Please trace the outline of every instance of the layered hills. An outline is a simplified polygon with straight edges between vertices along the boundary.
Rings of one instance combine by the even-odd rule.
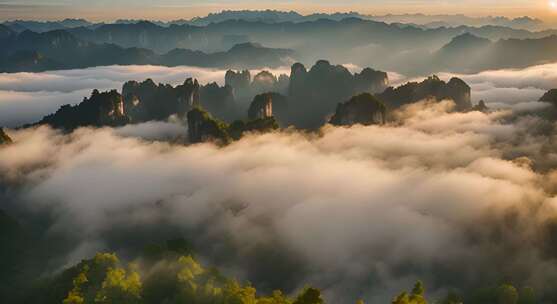
[[[287,64],[293,60],[294,52],[286,49],[277,49],[267,48],[255,43],[245,43],[235,45],[226,51],[211,53],[181,49],[174,49],[164,54],[159,54],[149,49],[134,47],[124,47],[111,43],[103,43],[87,42],[64,30],[60,30],[38,33],[27,30],[20,33],[16,33],[3,26],[0,30],[0,42],[4,47],[0,51],[0,72],[33,72],[49,70],[83,68],[110,65],[153,65],[174,66],[185,65],[202,67],[225,68],[250,68],[275,67]]]

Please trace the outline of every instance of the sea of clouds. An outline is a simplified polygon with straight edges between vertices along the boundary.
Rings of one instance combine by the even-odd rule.
[[[0,148],[0,176],[9,186],[9,208],[18,214],[50,214],[45,237],[63,237],[73,246],[53,264],[54,270],[72,264],[99,251],[116,251],[125,255],[134,245],[183,236],[191,240],[200,258],[206,263],[220,266],[226,273],[251,282],[262,290],[278,288],[293,291],[311,284],[323,289],[328,300],[347,304],[359,297],[373,303],[386,301],[418,279],[424,280],[430,295],[439,295],[450,289],[489,286],[508,279],[519,286],[531,286],[541,293],[549,287],[547,282],[557,279],[556,248],[551,242],[557,216],[557,184],[554,124],[541,118],[508,110],[485,113],[452,113],[453,102],[431,103],[424,101],[395,113],[396,120],[389,125],[345,128],[324,127],[318,134],[304,134],[290,130],[262,135],[251,135],[226,147],[219,147],[209,143],[190,146],[130,137],[131,129],[80,129],[68,135],[45,127],[8,132],[15,144]],[[168,131],[164,127],[153,125],[146,128],[154,139]],[[541,131],[542,125],[552,129],[549,135]]]
[[[551,105],[535,101],[557,82],[557,64],[548,64],[521,70],[490,71],[474,75],[457,75],[472,85],[474,100],[485,99],[489,105],[501,105],[500,111],[453,113],[453,102],[420,102],[393,113],[394,121],[385,126],[338,128],[327,126],[312,135],[289,130],[261,135],[250,135],[224,148],[208,143],[189,146],[172,142],[187,132],[179,122],[153,122],[119,128],[79,129],[69,135],[44,127],[7,131],[15,142],[0,149],[0,187],[6,190],[4,207],[23,218],[46,218],[45,238],[64,238],[71,246],[57,253],[58,260],[47,261],[56,271],[100,251],[115,251],[124,255],[148,243],[180,236],[190,239],[203,262],[218,266],[228,274],[251,282],[264,291],[281,288],[291,292],[310,284],[321,288],[330,302],[349,303],[360,297],[371,303],[388,302],[393,295],[420,279],[428,285],[430,295],[440,295],[448,290],[490,286],[506,280],[520,286],[530,286],[543,294],[557,278],[555,236],[557,216],[557,152],[554,121],[535,114],[548,110]],[[53,112],[60,104],[77,102],[93,88],[119,88],[126,80],[152,78],[158,82],[178,84],[188,77],[196,77],[203,83],[224,80],[224,71],[186,68],[138,67],[106,67],[83,70],[37,73],[4,74],[0,76],[0,123],[10,126]]]
[[[37,121],[44,116],[54,112],[63,104],[76,104],[82,101],[84,97],[88,97],[93,89],[106,90],[116,89],[120,91],[123,84],[129,80],[141,81],[150,78],[159,83],[179,84],[189,77],[197,78],[203,84],[215,81],[223,86],[225,71],[221,70],[191,67],[134,66],[110,66],[64,71],[53,71],[38,73],[18,73],[0,74],[0,125],[12,128]],[[447,80],[453,76],[460,77],[472,86],[472,99],[476,104],[480,100],[486,101],[489,106],[500,108],[527,103],[522,107],[535,107],[540,105],[531,103],[540,99],[544,92],[557,86],[557,64],[547,64],[518,70],[508,70],[486,71],[478,74],[468,75],[440,74],[441,79]],[[399,85],[411,80],[420,80],[424,78],[411,79],[395,73],[389,73],[392,85]],[[290,69],[286,67],[269,70],[276,75],[285,74],[289,75]],[[352,72],[359,72],[361,68],[351,64],[344,65]],[[253,76],[260,71],[252,71]]]

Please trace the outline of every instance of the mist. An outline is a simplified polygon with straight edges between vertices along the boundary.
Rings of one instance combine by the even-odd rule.
[[[109,66],[75,70],[42,72],[42,73],[9,73],[0,74],[0,125],[12,128],[37,121],[44,116],[53,113],[63,104],[78,104],[95,89],[102,91],[114,89],[121,90],[122,84],[129,80],[142,81],[150,77],[157,83],[180,84],[187,78],[192,77],[198,79],[201,84],[213,82],[224,85],[225,70],[208,69],[191,67],[133,66]],[[466,81],[472,88],[472,101],[476,103],[483,99],[491,108],[507,108],[516,104],[536,102],[534,107],[541,106],[537,101],[546,91],[552,88],[557,81],[557,64],[544,64],[523,69],[486,71],[476,74],[463,74],[441,73],[440,77],[447,80],[453,77],[458,77]],[[398,86],[408,81],[421,80],[427,76],[412,78],[393,72],[388,72],[392,86]],[[277,76],[281,74],[290,74],[290,67],[275,69],[266,69]],[[359,72],[363,68],[349,63],[343,65],[352,72]],[[262,70],[251,70],[253,76]]]
[[[102,91],[115,89],[121,91],[123,85],[126,81],[133,80],[142,81],[149,78],[153,79],[156,83],[162,83],[175,85],[183,83],[186,78],[192,77],[197,79],[202,84],[216,82],[220,85],[224,85],[224,77],[226,70],[209,69],[183,66],[179,67],[147,66],[108,66],[83,69],[34,73],[6,73],[0,74],[0,126],[13,128],[40,120],[43,116],[53,113],[62,105],[69,104],[74,105],[79,103],[95,89]],[[278,69],[265,69],[277,75],[285,73],[289,75],[290,67]],[[262,70],[251,70],[255,74]]]
[[[386,126],[339,128],[326,126],[316,134],[305,134],[289,130],[260,135],[250,135],[228,146],[219,147],[209,143],[188,146],[154,140],[178,134],[177,129],[166,124],[148,124],[118,129],[83,129],[67,134],[43,127],[8,132],[15,144],[0,148],[0,174],[10,190],[9,209],[28,216],[51,214],[45,237],[67,239],[71,245],[64,254],[49,263],[54,271],[100,251],[116,251],[125,255],[136,246],[157,239],[182,235],[192,241],[201,259],[224,269],[226,273],[251,282],[264,291],[279,288],[292,292],[308,284],[321,288],[329,301],[344,303],[360,298],[373,303],[389,301],[394,294],[418,279],[425,280],[431,295],[439,295],[448,290],[472,288],[508,279],[520,286],[531,286],[542,292],[547,291],[549,281],[557,277],[557,268],[551,261],[555,252],[548,240],[547,228],[557,216],[555,194],[557,180],[548,162],[555,161],[553,137],[539,136],[539,125],[549,124],[552,130],[555,124],[511,108],[490,113],[453,113],[451,100],[434,104],[425,101],[407,107],[396,113],[397,120]]]

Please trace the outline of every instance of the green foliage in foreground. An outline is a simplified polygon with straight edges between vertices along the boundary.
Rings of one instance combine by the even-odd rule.
[[[51,243],[43,244],[30,236],[24,228],[6,214],[0,211],[0,238],[2,242],[0,249],[1,264],[0,279],[0,303],[19,304],[91,304],[95,303],[134,304],[309,304],[325,304],[320,289],[309,287],[294,295],[278,291],[263,295],[252,286],[224,276],[217,269],[201,265],[193,255],[193,246],[185,239],[179,238],[149,245],[137,256],[132,257],[133,263],[124,263],[115,254],[99,253],[91,259],[82,261],[76,265],[52,276],[45,276],[46,268],[36,268],[52,257],[56,252],[48,256],[42,255],[53,248]],[[533,289],[527,287],[517,288],[506,282],[486,288],[465,290],[461,293],[450,292],[444,298],[428,302],[438,304],[519,304],[554,303],[552,295],[537,296]],[[402,292],[393,299],[392,304],[427,304],[426,291],[422,283],[418,282],[410,292]],[[352,298],[352,294],[345,294],[346,298]],[[362,300],[356,304],[365,304]]]
[[[411,293],[409,295],[407,292],[403,292],[399,295],[393,300],[392,304],[427,304],[427,302],[425,298],[425,289],[422,283],[421,282],[417,282],[413,289]]]
[[[178,254],[190,251],[186,242],[175,240],[166,243],[156,249],[158,260],[154,259],[152,246],[148,248],[146,255],[133,263],[124,265],[114,253],[99,253],[89,260],[85,260],[47,281],[46,284],[35,290],[23,303],[102,304],[325,304],[320,290],[312,287],[307,287],[292,298],[277,290],[268,295],[259,295],[254,287],[224,276],[217,269],[204,267],[193,256]],[[459,304],[466,303],[489,304],[533,304],[537,302],[532,288],[524,288],[519,291],[511,285],[505,284],[496,287],[482,289],[464,299],[451,291],[443,300],[432,302],[440,304]],[[424,285],[418,281],[410,292],[403,291],[392,300],[391,304],[428,304]],[[355,304],[365,304],[362,299]]]
[[[147,265],[133,264],[123,266],[115,254],[99,253],[93,259],[82,262],[70,270],[80,269],[71,280],[71,285],[64,298],[57,301],[53,299],[52,303],[75,304],[128,304],[157,303],[177,304],[181,303],[196,304],[318,304],[323,303],[319,289],[306,288],[294,302],[279,291],[275,291],[269,296],[258,296],[255,288],[249,285],[243,285],[235,280],[224,277],[217,270],[204,267],[191,256],[182,256],[175,260],[167,259],[156,263],[141,271]],[[63,274],[56,280],[66,280],[69,278]]]

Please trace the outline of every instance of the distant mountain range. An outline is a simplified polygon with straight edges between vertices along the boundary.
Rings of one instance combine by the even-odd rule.
[[[37,33],[26,30],[20,33],[11,32],[8,28],[0,25],[0,42],[4,47],[0,51],[0,72],[40,71],[62,69],[82,68],[107,65],[126,65],[145,64],[171,66],[186,65],[203,67],[226,68],[251,68],[276,67],[290,64],[293,60],[294,52],[286,49],[275,49],[267,48],[255,43],[245,43],[236,45],[224,52],[207,53],[183,49],[175,49],[167,53],[160,55],[149,49],[132,47],[126,48],[114,44],[86,42],[77,38],[66,30],[58,30],[41,33]]]
[[[524,67],[539,63],[557,61],[557,35],[536,39],[502,39],[494,42],[490,40],[467,33],[456,37],[449,43],[433,54],[428,65],[434,66],[436,70],[444,70],[465,73],[473,73],[489,69],[495,69]]]
[[[557,30],[534,32],[499,26],[489,26],[475,27],[463,26],[448,28],[429,29],[406,24],[390,24],[353,17],[338,20],[320,19],[296,23],[291,22],[269,23],[258,21],[239,19],[229,19],[221,22],[200,26],[187,24],[163,26],[145,20],[135,23],[108,24],[91,27],[78,27],[67,30],[84,41],[99,43],[113,43],[126,47],[137,47],[148,48],[158,52],[166,52],[176,48],[184,48],[212,52],[229,48],[233,44],[252,41],[275,47],[315,51],[315,45],[328,46],[328,49],[320,49],[320,51],[327,51],[336,47],[359,47],[377,43],[387,48],[404,49],[414,48],[435,49],[447,43],[454,37],[464,33],[469,33],[493,40],[514,38],[518,39],[539,38],[557,34]]]
[[[207,16],[212,20],[208,25],[175,24],[161,25],[146,21],[135,22],[122,20],[115,24],[102,24],[71,27],[71,25],[88,24],[82,20],[66,20],[61,23],[68,28],[40,33],[27,30],[19,32],[6,25],[0,27],[0,44],[8,46],[0,50],[0,71],[38,71],[47,69],[76,68],[110,64],[128,64],[191,65],[205,67],[240,68],[274,67],[288,65],[293,61],[314,62],[324,57],[336,62],[351,63],[361,66],[371,66],[408,75],[422,75],[445,71],[478,71],[493,68],[515,68],[557,60],[557,56],[553,49],[557,30],[531,31],[501,26],[425,28],[413,25],[365,20],[356,13],[324,15],[327,19],[320,15],[303,16],[311,21],[295,22],[278,22],[282,20],[295,19],[297,13],[272,11],[254,12],[238,12],[227,11]],[[503,48],[511,56],[498,56],[497,52]],[[515,19],[526,24],[530,19]],[[266,18],[277,22],[265,22]],[[202,24],[201,20],[195,19],[197,24]],[[402,15],[420,17],[424,15]]]
[[[450,27],[468,26],[472,27],[493,26],[509,27],[509,28],[533,31],[545,30],[547,26],[542,20],[525,16],[511,19],[506,17],[498,16],[472,17],[460,14],[452,15],[436,15],[414,14],[388,14],[390,15],[378,16],[371,16],[369,20],[381,21],[389,23],[396,23],[413,24],[427,28]]]
[[[183,25],[206,26],[212,23],[218,23],[231,20],[239,20],[255,22],[276,23],[291,22],[295,23],[315,21],[323,19],[338,21],[348,18],[356,18],[391,23],[398,23],[411,24],[428,28],[468,26],[500,26],[528,30],[544,30],[546,26],[542,20],[526,16],[513,19],[501,16],[472,17],[460,14],[450,15],[400,14],[396,15],[391,14],[385,15],[367,15],[356,12],[318,13],[303,15],[294,11],[262,10],[224,10],[217,13],[212,13],[206,16],[169,21],[150,21],[160,26]],[[39,32],[80,27],[98,27],[105,23],[95,23],[80,19],[64,19],[66,20],[42,22],[40,21],[18,20],[3,23],[14,30],[20,32],[27,30]],[[116,24],[132,24],[147,20],[121,19],[114,22]]]
[[[3,25],[9,27],[13,31],[18,32],[22,32],[28,30],[41,33],[42,32],[80,27],[94,26],[94,23],[88,21],[83,19],[66,19],[59,21],[44,21],[22,20],[17,20],[4,22]]]
[[[205,17],[199,17],[188,20],[178,20],[160,24],[186,24],[204,26],[213,23],[217,23],[229,20],[259,21],[269,23],[293,22],[297,23],[302,22],[315,21],[321,19],[326,19],[338,21],[348,18],[355,18],[390,23],[398,23],[413,24],[431,28],[444,26],[447,27],[470,26],[501,26],[529,30],[540,30],[545,28],[545,24],[542,20],[525,16],[517,18],[511,18],[500,16],[472,17],[460,14],[450,15],[403,14],[373,15],[361,14],[357,12],[335,13],[316,13],[308,15],[303,15],[293,11],[261,10],[248,10],[236,11],[226,10],[221,12],[210,14]]]

